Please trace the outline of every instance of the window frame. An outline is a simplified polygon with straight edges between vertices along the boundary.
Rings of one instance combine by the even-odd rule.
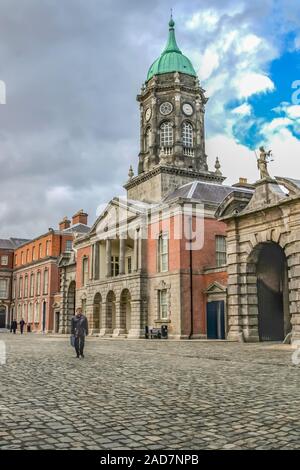
[[[169,236],[168,232],[161,232],[158,238],[157,251],[158,256],[157,261],[157,272],[164,273],[169,271]],[[162,251],[165,245],[167,251]],[[164,262],[166,263],[166,267],[165,269],[163,268],[164,264]],[[166,258],[166,261],[164,261],[164,258]]]
[[[215,238],[215,244],[216,262],[216,266],[218,267],[222,267],[227,265],[227,251],[226,236],[222,235],[216,235]],[[220,242],[222,241],[223,245],[222,247]],[[219,249],[222,248],[224,249]]]
[[[193,148],[194,146],[194,132],[193,125],[188,121],[184,121],[182,125],[182,137],[183,147],[186,148]]]
[[[9,256],[7,255],[1,255],[1,265],[4,266],[8,266],[9,262]]]
[[[167,321],[169,318],[169,306],[168,289],[162,289],[158,291],[158,296],[159,306],[158,310],[159,314],[159,320],[162,321]]]
[[[164,121],[160,126],[160,147],[163,148],[173,147],[174,143],[174,136],[173,125],[171,121]]]

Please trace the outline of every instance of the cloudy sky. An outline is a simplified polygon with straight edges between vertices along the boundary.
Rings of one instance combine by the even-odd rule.
[[[202,84],[210,98],[206,115],[207,149],[210,163],[218,156],[228,183],[235,182],[241,175],[253,181],[258,177],[254,151],[262,143],[273,150],[275,159],[270,168],[272,175],[300,177],[300,59],[300,3],[293,0],[150,0],[5,0],[0,0],[0,99],[3,101],[3,82],[6,86],[6,104],[0,104],[0,238],[11,236],[35,236],[58,224],[59,219],[82,208],[89,212],[92,223],[98,208],[114,195],[122,193],[122,185],[126,180],[130,163],[136,170],[139,138],[139,115],[136,96],[145,80],[148,68],[164,47],[167,37],[170,6],[174,9],[177,39],[182,50],[193,62]]]

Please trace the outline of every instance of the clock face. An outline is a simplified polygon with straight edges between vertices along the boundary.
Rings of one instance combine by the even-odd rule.
[[[146,121],[148,122],[150,119],[152,114],[151,109],[152,108],[148,108],[146,111],[145,116]]]
[[[188,103],[184,103],[182,108],[185,115],[186,114],[187,116],[191,116],[193,113],[193,107]]]
[[[171,113],[173,109],[173,105],[169,102],[165,102],[161,104],[160,109],[160,113],[163,115],[167,115]]]

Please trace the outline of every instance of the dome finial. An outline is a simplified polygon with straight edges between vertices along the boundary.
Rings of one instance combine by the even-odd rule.
[[[173,8],[171,8],[171,13],[170,17],[169,26],[170,29],[174,29],[175,23],[173,19]]]

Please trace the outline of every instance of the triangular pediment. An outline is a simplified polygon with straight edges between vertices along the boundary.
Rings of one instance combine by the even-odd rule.
[[[99,215],[90,232],[91,236],[95,235],[99,236],[103,235],[108,236],[108,234],[115,233],[121,230],[126,230],[126,227],[133,225],[144,218],[147,213],[149,205],[138,201],[134,201],[123,198],[113,198]]]
[[[205,292],[208,294],[213,294],[226,293],[227,289],[226,287],[216,281],[210,285],[206,290]]]

